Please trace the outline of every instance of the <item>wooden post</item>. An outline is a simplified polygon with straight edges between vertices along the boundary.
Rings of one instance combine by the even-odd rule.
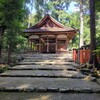
[[[56,39],[55,48],[56,54],[57,52],[57,35],[55,37]]]
[[[27,49],[29,52],[29,37],[28,40],[28,49]]]
[[[79,60],[80,64],[82,64],[84,63],[83,56],[83,49],[81,47],[79,51],[80,51],[80,62]]]
[[[73,60],[75,63],[76,57],[76,49],[73,49]]]
[[[41,39],[39,34],[39,51],[41,54]]]
[[[47,37],[47,52],[49,52],[49,45],[48,34]]]
[[[69,43],[70,37],[69,39],[68,35],[66,35],[67,37],[65,45],[65,49],[67,49]]]
[[[32,40],[31,42],[31,51],[32,49]]]
[[[32,52],[33,50],[33,40],[32,42]]]

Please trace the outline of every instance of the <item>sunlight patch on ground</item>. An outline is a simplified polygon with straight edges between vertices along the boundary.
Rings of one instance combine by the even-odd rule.
[[[20,86],[18,88],[22,89],[20,88],[26,88],[30,86],[29,84],[24,84]]]
[[[50,100],[50,95],[42,95],[44,96],[40,95],[39,97],[32,99],[26,99],[29,100]]]

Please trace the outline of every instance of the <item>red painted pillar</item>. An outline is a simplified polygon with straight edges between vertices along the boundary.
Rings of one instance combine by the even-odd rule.
[[[77,49],[73,49],[73,61],[75,62],[76,50]]]
[[[83,48],[80,48],[80,52],[79,50],[80,54],[80,62],[79,60],[80,64],[83,64]]]
[[[77,55],[77,50],[75,49],[73,49],[73,61],[76,62],[77,61],[78,53]]]

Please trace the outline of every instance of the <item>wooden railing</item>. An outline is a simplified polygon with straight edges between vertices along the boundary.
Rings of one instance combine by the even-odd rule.
[[[85,47],[82,47],[78,49],[73,49],[73,61],[77,63],[83,64],[89,62],[90,55],[90,51],[89,47],[83,46]]]

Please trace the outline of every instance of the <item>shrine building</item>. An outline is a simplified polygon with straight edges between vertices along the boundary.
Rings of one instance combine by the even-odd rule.
[[[55,53],[67,51],[67,48],[69,44],[70,40],[72,40],[72,38],[76,35],[77,31],[76,29],[67,27],[63,25],[54,19],[54,18],[47,14],[42,20],[35,25],[31,27],[26,29],[25,31],[24,29],[24,33],[27,33],[29,44],[30,42],[31,48],[32,50],[42,53]],[[32,48],[32,47],[34,43],[34,47],[36,48]]]

